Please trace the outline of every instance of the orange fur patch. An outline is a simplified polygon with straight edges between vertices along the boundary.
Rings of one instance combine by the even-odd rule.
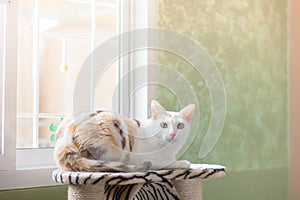
[[[76,127],[77,128],[75,124],[74,123],[69,126],[69,131],[74,135],[76,131]]]
[[[125,122],[128,128],[128,132],[129,144],[130,151],[132,151],[132,148],[134,144],[134,140],[135,136],[136,128],[133,123],[136,123],[131,120],[125,120]]]

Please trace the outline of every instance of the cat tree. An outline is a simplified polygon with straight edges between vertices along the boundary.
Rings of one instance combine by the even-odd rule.
[[[88,172],[71,172],[58,169],[53,172],[53,180],[57,182],[57,183],[68,184],[68,200],[139,200],[161,200],[165,199],[196,200],[202,200],[202,187],[201,185],[202,179],[215,178],[225,176],[225,167],[218,165],[196,164],[192,164],[189,169],[177,169],[171,170],[167,169],[161,170],[150,170],[146,172],[130,172],[126,173],[122,172],[96,172],[92,173]]]

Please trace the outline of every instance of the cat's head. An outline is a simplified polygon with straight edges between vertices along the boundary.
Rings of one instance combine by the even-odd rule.
[[[155,125],[159,131],[163,140],[167,142],[173,142],[177,140],[181,140],[181,141],[186,139],[190,130],[190,124],[195,111],[195,105],[191,104],[185,107],[180,111],[179,112],[165,111],[165,110],[156,100],[152,100],[151,104],[152,120],[152,121]]]

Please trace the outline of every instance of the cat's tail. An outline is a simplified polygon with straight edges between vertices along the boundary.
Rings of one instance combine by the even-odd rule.
[[[66,165],[63,166],[67,167],[64,169],[70,171],[75,171],[96,172],[130,172],[141,171],[145,171],[149,170],[152,165],[151,162],[145,162],[138,166],[134,165],[128,165],[121,162],[113,161],[108,161],[94,160],[80,157],[78,160],[71,162]]]
[[[121,162],[115,161],[105,161],[97,160],[86,158],[81,156],[77,151],[70,148],[68,148],[63,150],[55,152],[55,160],[58,165],[63,169],[69,171],[74,171],[95,172],[108,172],[117,171],[126,172],[145,171],[149,170],[153,163],[149,162],[145,162],[140,165],[128,165]]]
[[[153,164],[149,161],[146,161],[140,165],[131,165],[125,164],[121,162],[113,161],[107,161],[91,160],[92,164],[91,163],[91,168],[92,168],[99,171],[115,171],[128,172],[145,171],[149,170],[152,165]]]

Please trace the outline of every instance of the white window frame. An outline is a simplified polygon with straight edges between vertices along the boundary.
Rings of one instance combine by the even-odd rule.
[[[37,149],[21,149],[16,150],[16,95],[17,53],[18,13],[18,0],[1,0],[0,3],[4,3],[6,7],[6,42],[5,66],[11,66],[5,68],[5,77],[11,77],[5,79],[4,90],[5,91],[3,109],[4,109],[3,132],[4,145],[3,152],[0,156],[0,190],[37,187],[45,186],[58,185],[52,179],[52,172],[57,168],[53,160],[53,148]],[[155,8],[155,1],[150,3],[146,0],[131,0],[125,1],[119,0],[119,10],[120,8],[119,23],[123,25],[119,27],[118,32],[129,31],[137,28],[148,27],[151,20],[148,19],[148,8]],[[118,78],[131,70],[132,63],[146,64],[149,60],[147,51],[142,58],[137,58],[133,53],[129,59],[122,59],[119,63],[119,67]],[[145,94],[138,98],[136,102],[143,102],[143,104],[133,105],[129,109],[133,109],[135,114],[139,113],[139,117],[146,118],[148,114],[147,106],[150,92],[146,90]],[[133,75],[127,86],[121,85],[118,98],[122,97],[121,91],[128,92],[122,89],[130,90],[130,88],[133,88],[135,83]],[[119,104],[118,110],[122,113],[122,104]],[[95,15],[95,10],[91,10],[91,15]],[[147,78],[148,74],[146,72],[143,78]],[[92,33],[91,37],[93,42],[94,35]],[[130,42],[135,41],[132,38]],[[94,4],[97,2],[92,0]],[[94,48],[92,43],[91,48]],[[137,109],[140,112],[135,112]],[[130,13],[126,15],[123,13]]]
[[[126,40],[128,46],[131,52],[127,55],[120,59],[120,67],[119,76],[124,76],[128,73],[133,76],[128,76],[129,79],[124,82],[126,83],[120,84],[119,93],[119,98],[121,99],[119,111],[122,114],[129,114],[130,117],[134,117],[138,119],[144,119],[148,117],[148,105],[150,100],[153,96],[149,89],[145,88],[139,96],[135,96],[131,99],[127,99],[133,94],[129,94],[137,87],[138,87],[137,82],[138,83],[137,79],[148,80],[148,72],[135,76],[134,72],[134,68],[149,64],[150,59],[149,54],[147,50],[140,51],[135,49],[135,42],[136,38],[133,31],[132,30],[154,26],[154,21],[150,20],[149,13],[149,7],[153,13],[156,3],[155,1],[139,0],[129,0],[127,1],[121,1],[120,8],[121,11],[120,16],[123,20],[122,26],[121,28],[122,32],[132,31],[129,35],[129,38],[120,38],[122,44],[122,40]],[[147,36],[145,36],[145,44],[148,44]],[[156,14],[151,14],[152,18]]]
[[[133,94],[128,94],[133,91],[140,86],[139,83],[143,80],[142,82],[147,82],[147,80],[153,80],[154,73],[153,75],[147,71],[138,74],[138,75],[134,73],[134,69],[138,67],[145,66],[151,63],[156,63],[156,56],[154,52],[148,51],[148,49],[142,49],[144,50],[137,49],[135,44],[138,39],[134,34],[134,31],[133,31],[126,40],[128,43],[129,48],[131,52],[130,52],[129,56],[125,56],[121,60],[120,74],[123,75],[130,72],[131,76],[127,83],[121,85],[120,91],[121,91],[119,95],[122,100],[120,104],[119,113],[129,113],[130,117],[134,117],[138,119],[145,119],[149,117],[149,105],[151,101],[155,96],[154,89],[147,87],[143,87],[143,90],[137,95],[133,96],[130,103],[127,97]],[[130,0],[126,1],[122,1],[123,4],[121,5],[123,12],[121,12],[121,18],[122,18],[125,26],[121,27],[122,32],[131,31],[137,29],[157,27],[157,4],[156,0]],[[149,43],[148,39],[150,35],[146,35],[143,39],[145,46]],[[129,112],[125,109],[128,104],[129,106]],[[125,105],[124,107],[122,103]]]
[[[2,73],[1,81],[2,89],[1,99],[2,104],[1,106],[3,113],[1,117],[2,121],[1,133],[2,139],[0,159],[0,170],[8,170],[12,169],[15,165],[15,155],[14,151],[16,144],[15,136],[16,128],[16,107],[15,109],[16,101],[16,80],[17,58],[17,34],[18,16],[16,11],[17,9],[17,1],[2,0],[0,3],[3,8],[4,13],[3,20],[4,24],[2,24],[3,32],[3,37],[1,42],[3,46],[1,61]]]

